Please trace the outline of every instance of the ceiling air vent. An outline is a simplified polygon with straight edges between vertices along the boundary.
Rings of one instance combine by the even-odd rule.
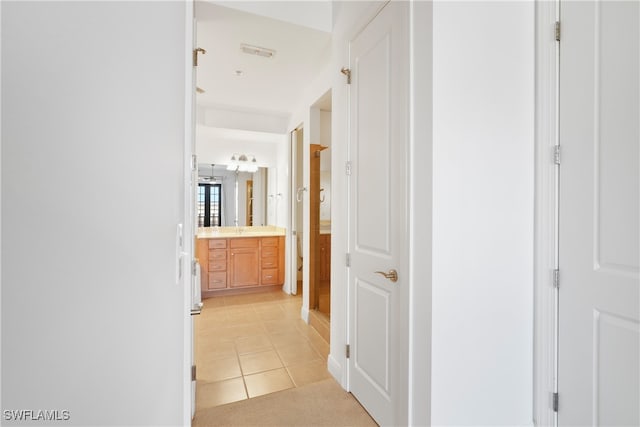
[[[277,51],[271,49],[245,44],[244,43],[240,45],[241,51],[245,53],[264,57],[269,58],[273,57]]]

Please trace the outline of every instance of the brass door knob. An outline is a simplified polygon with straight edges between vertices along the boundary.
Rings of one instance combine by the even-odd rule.
[[[386,278],[395,283],[398,279],[398,275],[396,270],[395,269],[391,269],[390,271],[386,273],[382,271],[375,271],[376,274],[380,274],[384,276]]]

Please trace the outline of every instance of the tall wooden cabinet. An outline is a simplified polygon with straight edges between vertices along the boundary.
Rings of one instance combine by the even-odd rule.
[[[320,234],[319,237],[320,259],[320,282],[330,281],[331,277],[331,234]]]
[[[241,290],[249,290],[265,286],[281,286],[284,282],[284,236],[267,236],[263,237],[247,237],[213,238],[197,239],[196,254],[201,267],[201,287],[204,297]]]

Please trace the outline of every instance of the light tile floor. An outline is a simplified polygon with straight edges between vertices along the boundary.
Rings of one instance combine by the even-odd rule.
[[[201,316],[195,316],[195,355],[197,370],[196,406],[198,410],[258,396],[319,381],[331,377],[325,368],[330,346],[315,330],[300,318],[301,297],[288,295],[280,291],[228,296],[205,299]]]

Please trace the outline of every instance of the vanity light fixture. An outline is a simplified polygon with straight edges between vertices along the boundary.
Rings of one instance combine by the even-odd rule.
[[[246,154],[233,154],[231,158],[230,162],[227,167],[227,170],[239,172],[248,172],[252,173],[257,172],[258,169],[256,157],[252,155],[249,156],[252,158],[250,161]]]

